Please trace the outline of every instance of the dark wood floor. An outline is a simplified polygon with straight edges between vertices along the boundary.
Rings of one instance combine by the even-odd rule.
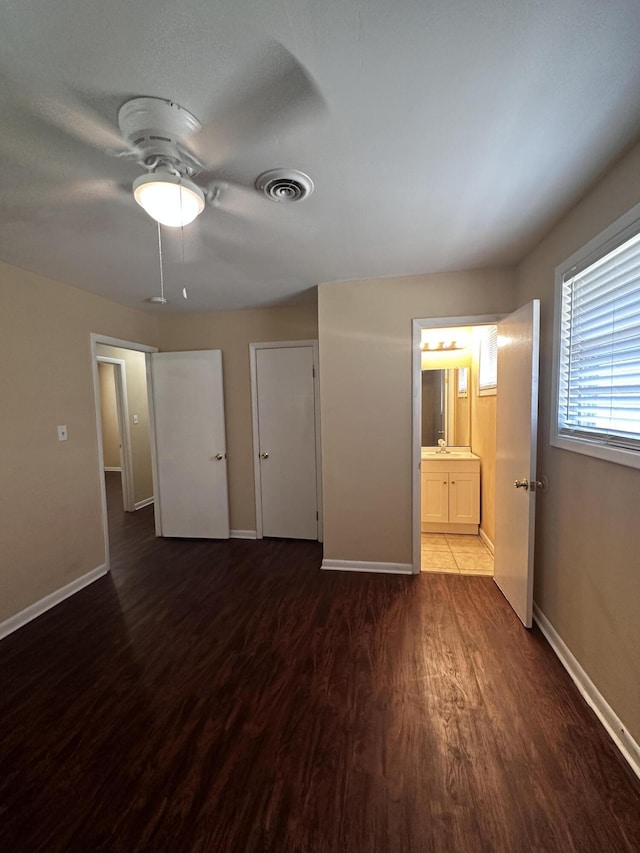
[[[321,549],[316,543],[281,541],[157,541],[152,534],[152,507],[126,517],[112,497],[112,572],[0,643],[0,851],[183,851],[303,853],[492,853],[640,851],[640,785],[610,742],[538,631],[524,631],[490,578],[429,574],[411,577],[320,572]]]

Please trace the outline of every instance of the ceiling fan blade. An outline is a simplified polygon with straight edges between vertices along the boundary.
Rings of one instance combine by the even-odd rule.
[[[0,67],[0,77],[2,81],[2,91],[0,95],[0,103],[9,102],[10,106],[30,115],[39,117],[48,124],[56,126],[68,135],[104,152],[112,150],[127,150],[127,146],[115,124],[110,122],[89,104],[89,95],[78,94],[67,85],[61,84],[55,89],[42,79],[20,77],[19,81]]]
[[[7,189],[0,192],[0,209],[19,210],[27,210],[65,207],[72,205],[94,202],[121,196],[125,190],[116,182],[105,178],[95,180],[79,181],[67,184],[45,185],[31,185],[24,187]]]
[[[131,150],[124,141],[117,127],[112,125],[90,107],[79,99],[68,87],[60,96],[49,94],[38,94],[31,102],[36,113],[68,134],[106,153],[115,152],[127,152]]]
[[[324,111],[327,106],[317,85],[307,70],[282,44],[272,41],[263,55],[242,78],[237,81],[232,94],[217,114],[214,122],[188,138],[187,145],[202,162],[210,166],[218,166],[241,149],[252,146],[270,133],[299,124]]]
[[[208,194],[213,208],[229,218],[233,218],[246,225],[255,225],[264,231],[263,237],[267,239],[274,237],[289,237],[290,239],[305,240],[313,237],[311,226],[304,214],[303,202],[284,204],[276,203],[267,199],[253,187],[247,187],[239,183],[227,181],[217,181],[211,186]]]

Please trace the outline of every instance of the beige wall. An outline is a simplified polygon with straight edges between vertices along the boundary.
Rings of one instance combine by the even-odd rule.
[[[114,366],[110,364],[99,363],[98,368],[100,400],[103,459],[105,468],[120,468],[121,464],[120,451],[120,442],[115,384]]]
[[[636,146],[561,222],[525,260],[517,272],[518,303],[523,303],[535,297],[541,298],[541,345],[539,459],[538,472],[549,477],[549,490],[537,499],[536,571],[534,599],[635,739],[640,742],[640,527],[638,511],[640,504],[640,471],[549,446],[554,268],[640,201],[640,146]]]
[[[478,348],[474,346],[474,353],[470,378],[469,399],[471,403],[471,449],[481,460],[481,529],[493,544],[495,535],[495,499],[496,437],[496,395],[478,396],[479,377]]]
[[[156,321],[153,317],[112,303],[88,293],[0,263],[0,352],[4,368],[0,380],[1,415],[0,420],[0,468],[3,480],[0,495],[0,622],[104,563],[104,547],[100,499],[97,438],[90,339],[91,331],[154,345],[156,338]],[[67,424],[69,441],[58,443],[56,425]]]
[[[325,559],[405,563],[412,562],[412,436],[412,318],[462,316],[509,312],[513,306],[513,272],[509,270],[484,270],[399,278],[324,284],[319,287],[319,316]]]
[[[163,317],[160,326],[161,349],[165,351],[178,350],[221,349],[223,362],[225,413],[228,460],[230,523],[233,530],[256,530],[249,350],[249,343],[285,340],[318,339],[317,305],[314,299],[313,303],[262,309]]]
[[[153,496],[153,487],[149,419],[145,353],[99,344],[96,348],[96,354],[104,356],[124,360],[127,390],[127,396],[133,470],[134,500],[137,504]],[[134,415],[138,415],[138,424],[134,423]]]

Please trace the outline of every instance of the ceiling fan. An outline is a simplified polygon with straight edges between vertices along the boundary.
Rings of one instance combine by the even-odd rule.
[[[20,99],[31,114],[23,117],[24,131],[22,138],[43,138],[48,130],[64,137],[56,148],[67,169],[73,168],[68,158],[70,140],[81,146],[83,157],[90,165],[91,180],[60,186],[60,197],[71,202],[96,200],[122,190],[122,176],[131,174],[130,170],[108,168],[106,159],[96,162],[95,154],[108,155],[135,163],[142,170],[130,188],[136,201],[157,221],[168,226],[185,226],[201,214],[207,205],[224,208],[225,193],[236,190],[247,203],[247,184],[235,184],[223,178],[225,161],[270,133],[301,122],[324,110],[324,100],[317,86],[302,64],[280,43],[272,41],[243,83],[238,86],[214,120],[205,127],[189,110],[169,99],[148,96],[131,98],[121,105],[117,115],[118,130],[69,93],[63,99],[32,94]],[[271,169],[251,179],[250,187],[273,201],[281,203],[301,200],[313,192],[313,182],[304,173],[287,169]],[[231,207],[236,214],[242,211],[236,200]],[[108,174],[109,178],[102,182],[96,179]]]
[[[130,148],[119,154],[135,160],[146,171],[135,179],[132,187],[134,199],[151,217],[163,225],[173,227],[187,225],[203,212],[206,202],[215,205],[219,203],[225,183],[215,182],[201,186],[198,182],[198,176],[206,171],[206,166],[188,145],[192,141],[198,144],[198,136],[203,130],[202,125],[192,113],[174,102],[154,97],[138,97],[125,102],[118,112],[119,129]],[[272,200],[280,203],[301,200],[313,191],[313,183],[308,176],[296,170],[274,169],[260,174],[255,182],[255,188]]]

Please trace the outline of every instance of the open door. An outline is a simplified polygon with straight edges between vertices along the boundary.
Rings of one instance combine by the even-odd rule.
[[[539,337],[539,300],[535,300],[498,322],[498,387],[496,417],[496,518],[494,566],[494,579],[525,627],[530,628],[532,624],[534,543],[535,521],[538,393]]]
[[[156,443],[157,513],[157,533],[167,537],[230,538],[221,350],[187,352],[164,352],[151,354],[151,375],[153,390],[153,413]]]

